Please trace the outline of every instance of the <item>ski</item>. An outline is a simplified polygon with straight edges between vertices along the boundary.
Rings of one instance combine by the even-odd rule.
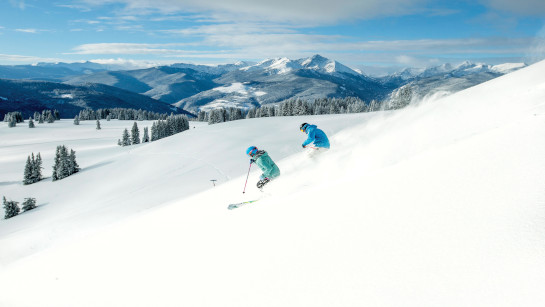
[[[252,200],[239,203],[231,204],[228,206],[228,210],[230,210],[235,209],[248,204],[253,203],[259,200],[257,200],[256,198],[256,200]]]

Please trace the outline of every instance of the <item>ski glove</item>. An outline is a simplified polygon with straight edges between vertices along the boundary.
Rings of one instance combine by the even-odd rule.
[[[254,159],[250,159],[250,164],[257,162],[254,160]]]

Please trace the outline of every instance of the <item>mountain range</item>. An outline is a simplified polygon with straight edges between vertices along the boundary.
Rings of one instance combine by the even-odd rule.
[[[34,65],[0,66],[0,78],[43,80],[57,83],[59,87],[72,86],[90,86],[90,84],[101,84],[110,87],[112,96],[119,94],[113,88],[120,89],[154,99],[156,104],[166,103],[193,113],[218,107],[236,107],[245,108],[278,102],[291,98],[312,99],[330,97],[342,98],[350,96],[359,98],[365,101],[395,99],[401,89],[410,87],[411,99],[418,99],[438,93],[445,95],[473,86],[526,66],[522,63],[510,63],[494,66],[485,64],[466,62],[456,66],[446,64],[426,69],[407,69],[391,75],[380,77],[372,77],[359,70],[350,68],[338,62],[319,55],[295,60],[284,58],[267,59],[258,63],[242,62],[215,66],[187,64],[183,63],[142,69],[124,70],[117,66],[108,66],[90,62],[80,63],[41,63]],[[0,92],[1,97],[7,97]]]
[[[58,110],[63,118],[72,118],[84,109],[95,109],[117,108],[140,109],[158,113],[175,113],[190,114],[185,111],[168,104],[149,97],[107,85],[96,83],[75,86],[67,84],[45,81],[27,80],[0,79],[0,115],[15,111],[20,111],[26,119],[35,112],[40,112],[45,109]]]

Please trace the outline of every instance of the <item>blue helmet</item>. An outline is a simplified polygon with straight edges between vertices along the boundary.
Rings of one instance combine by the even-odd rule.
[[[253,146],[251,146],[246,150],[246,154],[250,156],[251,157],[252,157],[256,154],[258,150],[257,147]]]

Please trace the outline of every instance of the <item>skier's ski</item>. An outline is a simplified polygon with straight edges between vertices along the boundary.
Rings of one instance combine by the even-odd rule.
[[[228,206],[229,211],[230,210],[241,207],[242,206],[258,201],[258,199],[255,200],[252,200],[239,203],[231,204]]]

